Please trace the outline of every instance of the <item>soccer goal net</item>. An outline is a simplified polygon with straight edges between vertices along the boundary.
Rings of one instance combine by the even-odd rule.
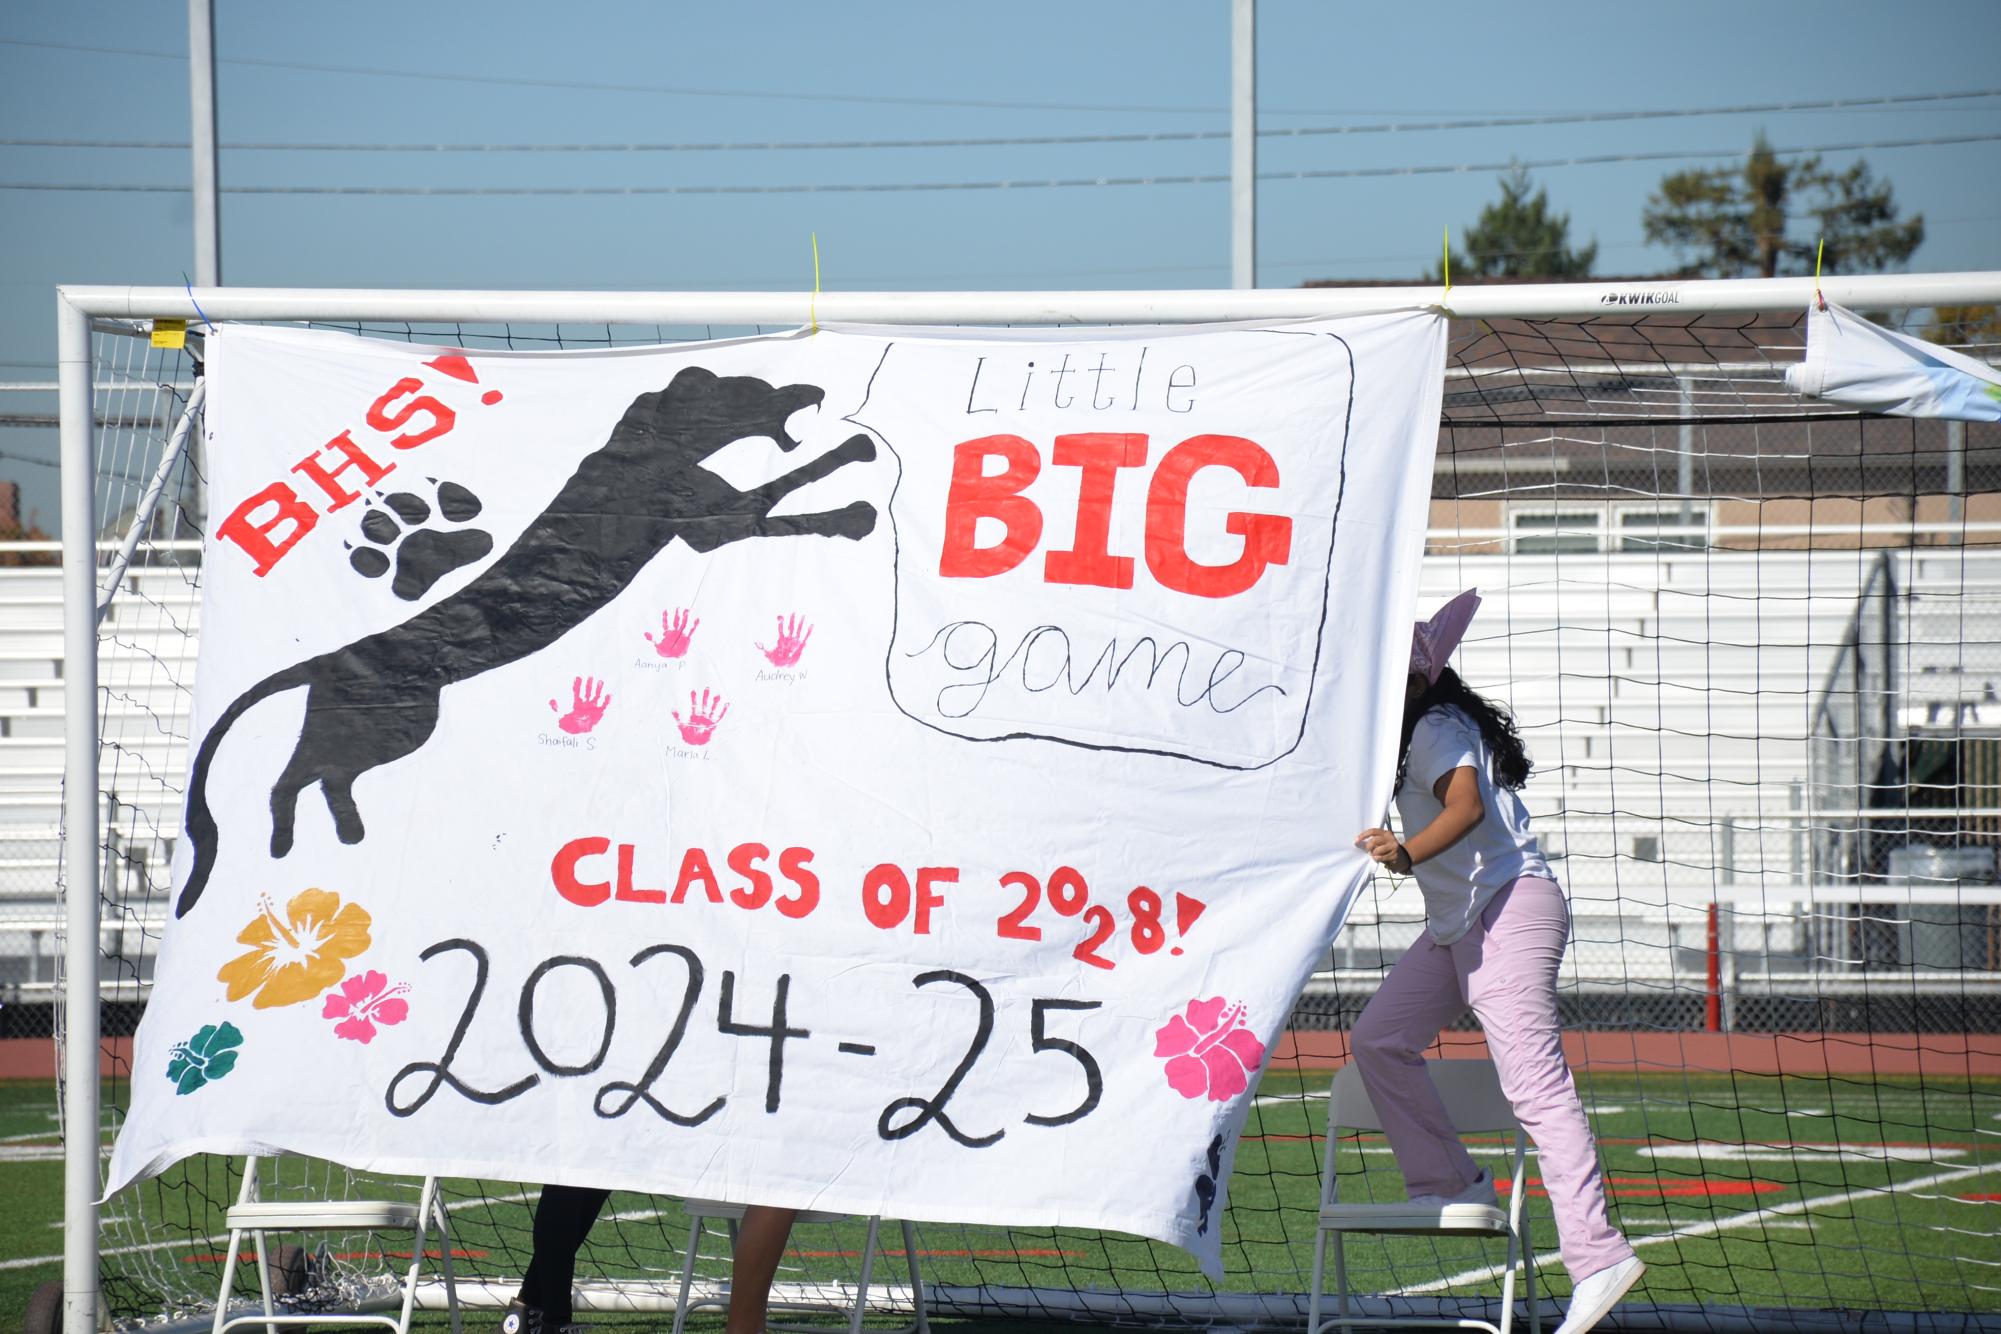
[[[1463,677],[1513,710],[1536,767],[1525,797],[1572,902],[1574,933],[1561,991],[1572,1062],[1600,1141],[1615,1219],[1650,1266],[1635,1307],[1665,1328],[1821,1328],[1831,1312],[2001,1315],[2001,425],[1877,418],[1795,396],[1783,374],[1802,354],[1808,286],[1785,282],[1457,289],[1422,582],[1425,608],[1471,586],[1488,601],[1458,660]],[[54,569],[2,567],[0,780],[10,816],[13,994],[63,1048],[73,1204],[129,1103],[131,1036],[147,1000],[180,824],[202,588],[201,330],[160,348],[153,318],[193,314],[179,293],[72,289],[65,355],[65,449],[88,447],[90,505],[65,508],[65,557],[94,571],[96,611],[58,638]],[[913,1241],[931,1314],[1162,1324],[1283,1325],[1301,1320],[1312,1262],[1328,1089],[1353,1020],[1423,922],[1415,890],[1379,880],[1304,993],[1255,1093],[1222,1225],[1227,1278],[1211,1284],[1179,1250],[1131,1237],[1068,1229],[917,1225]],[[804,297],[218,293],[209,319],[278,319],[428,345],[555,350],[739,336],[805,322]],[[211,1320],[242,1162],[202,1156],[107,1201],[70,1254],[94,1259],[105,1317],[119,1329]],[[1289,316],[1437,302],[1437,290],[819,298],[818,318],[969,324],[1136,323]],[[671,1310],[696,1221],[675,1199],[615,1194],[581,1258],[582,1310]],[[1471,1241],[1394,1238],[1348,1245],[1348,1281],[1374,1311],[1455,1316],[1490,1311],[1501,1253]],[[502,1305],[528,1262],[533,1185],[444,1181],[462,1301]],[[1840,299],[1880,322],[2001,362],[1993,274],[1852,281]],[[351,1309],[381,1301],[407,1262],[408,1238],[318,1235],[268,1256],[291,1309]],[[779,1274],[779,1301],[837,1304],[852,1291],[864,1224],[801,1226]],[[375,1198],[391,1187],[330,1163],[280,1156],[260,1163],[265,1198]],[[1399,1199],[1402,1185],[1378,1135],[1341,1147],[1343,1200]],[[908,1315],[916,1297],[894,1227],[870,1299],[879,1315]],[[67,753],[71,774],[97,774],[95,810],[70,798],[65,863],[51,878],[57,785]],[[1532,1164],[1540,1288],[1567,1289]],[[692,1294],[713,1303],[727,1276],[727,1240],[704,1244]],[[88,659],[96,670],[87,726],[55,704]],[[1484,1050],[1470,1017],[1440,1041],[1445,1057]],[[255,1267],[242,1266],[235,1299],[256,1295]]]

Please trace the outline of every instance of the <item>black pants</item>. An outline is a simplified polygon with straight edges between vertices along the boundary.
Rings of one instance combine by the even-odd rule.
[[[573,1318],[571,1303],[577,1254],[610,1193],[605,1190],[552,1185],[542,1188],[533,1220],[533,1252],[517,1299],[525,1305],[543,1310],[546,1329],[570,1323]]]

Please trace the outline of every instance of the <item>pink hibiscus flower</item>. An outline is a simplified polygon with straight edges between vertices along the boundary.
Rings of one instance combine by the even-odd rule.
[[[410,989],[407,984],[399,983],[392,987],[382,972],[371,970],[345,978],[337,991],[326,994],[322,1017],[342,1019],[333,1029],[337,1037],[367,1044],[375,1037],[377,1023],[387,1026],[401,1023],[408,1017],[408,1003],[400,997]]]
[[[1155,1056],[1167,1058],[1165,1071],[1170,1087],[1188,1099],[1206,1096],[1211,1101],[1225,1102],[1248,1089],[1249,1076],[1261,1066],[1266,1049],[1244,1025],[1246,1007],[1216,998],[1190,1000],[1183,1015],[1176,1015],[1157,1031]]]

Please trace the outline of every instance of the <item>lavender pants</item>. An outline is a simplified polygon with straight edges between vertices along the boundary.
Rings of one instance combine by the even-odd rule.
[[[1424,1054],[1444,1027],[1470,1006],[1482,1025],[1505,1095],[1538,1151],[1539,1170],[1553,1207],[1563,1261],[1573,1280],[1581,1280],[1634,1254],[1609,1221],[1596,1144],[1563,1054],[1555,985],[1571,927],[1561,888],[1548,879],[1522,877],[1500,892],[1465,936],[1446,947],[1423,935],[1393,967],[1354,1027],[1351,1050],[1411,1194],[1457,1195],[1479,1175],[1425,1069]]]

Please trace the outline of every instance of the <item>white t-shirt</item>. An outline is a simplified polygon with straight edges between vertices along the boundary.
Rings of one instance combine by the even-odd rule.
[[[1472,767],[1476,773],[1485,817],[1454,845],[1415,866],[1414,873],[1425,901],[1428,934],[1441,946],[1462,938],[1499,891],[1523,875],[1554,879],[1529,827],[1528,813],[1518,793],[1498,786],[1495,780],[1493,755],[1475,722],[1461,710],[1448,706],[1432,708],[1418,721],[1411,739],[1404,782],[1395,797],[1405,842],[1436,819],[1444,808],[1432,791],[1440,778],[1459,767]]]

